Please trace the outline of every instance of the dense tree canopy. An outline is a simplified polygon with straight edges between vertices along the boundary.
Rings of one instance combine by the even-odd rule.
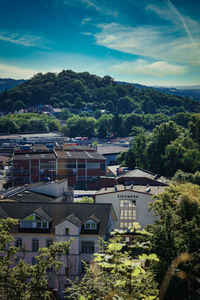
[[[64,70],[57,74],[49,72],[45,74],[39,73],[34,76],[29,80],[11,89],[0,94],[0,109],[7,111],[14,111],[23,107],[34,106],[37,104],[50,104],[55,107],[66,108],[74,107],[79,108],[86,106],[95,109],[106,109],[111,113],[125,114],[126,113],[148,113],[152,114],[159,113],[163,113],[167,115],[173,115],[180,112],[198,112],[200,108],[200,104],[190,99],[185,99],[179,96],[168,95],[153,89],[137,89],[133,84],[123,83],[119,83],[115,81],[109,76],[100,77],[87,72],[77,73],[70,70]]]
[[[193,135],[188,130],[178,125],[172,121],[170,121],[156,126],[151,133],[140,130],[137,136],[133,140],[131,146],[128,151],[124,153],[122,152],[118,159],[121,164],[132,168],[136,166],[149,170],[155,173],[167,176],[173,176],[179,168],[180,169],[185,172],[189,172],[193,173],[200,170],[200,152],[199,145],[196,141],[196,135],[192,139]],[[199,132],[194,125],[192,131]]]
[[[168,287],[166,297],[161,299],[181,299],[199,299],[200,297],[199,281],[200,263],[200,190],[199,186],[188,183],[187,184],[173,185],[168,188],[162,193],[155,196],[155,200],[152,206],[155,213],[159,218],[154,225],[149,226],[148,230],[151,234],[150,239],[152,247],[152,251],[158,255],[159,261],[155,269],[157,280],[161,283],[165,275],[165,281],[167,281],[166,274],[168,268],[170,267],[170,277],[171,281]]]

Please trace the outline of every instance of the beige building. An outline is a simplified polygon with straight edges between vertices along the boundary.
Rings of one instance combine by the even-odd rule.
[[[125,229],[133,226],[133,223],[136,222],[140,223],[141,227],[143,228],[147,225],[151,224],[155,221],[157,217],[155,217],[152,211],[149,211],[149,204],[153,201],[152,199],[153,195],[159,193],[163,191],[165,187],[157,186],[136,186],[124,187],[123,185],[119,185],[112,188],[104,188],[97,192],[94,196],[96,203],[112,203],[117,219],[115,226],[115,228],[120,229]]]

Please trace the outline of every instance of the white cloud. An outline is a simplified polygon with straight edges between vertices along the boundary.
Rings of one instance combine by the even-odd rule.
[[[92,20],[92,18],[84,18],[81,23],[82,26],[84,26],[84,25]]]
[[[120,64],[114,65],[111,69],[115,72],[119,74],[125,74],[132,75],[136,74],[145,75],[149,75],[159,77],[163,77],[167,75],[178,76],[176,75],[181,75],[185,73],[187,69],[183,66],[175,65],[162,61],[158,61],[150,64],[144,60],[139,59],[141,60],[137,60],[134,62],[124,62]]]
[[[30,35],[21,35],[17,33],[1,32],[0,33],[0,40],[3,41],[20,45],[27,47],[37,47],[41,48],[50,49],[42,44],[46,41],[42,38],[42,37]]]
[[[105,47],[134,55],[138,55],[146,57],[150,57],[160,61],[167,61],[173,63],[181,63],[195,65],[200,66],[200,57],[194,47],[190,42],[187,36],[182,35],[180,36],[175,36],[174,31],[166,26],[148,26],[128,27],[115,23],[108,24],[102,24],[98,25],[102,32],[95,34],[96,42],[99,45],[105,46]],[[200,39],[197,44],[200,45]]]

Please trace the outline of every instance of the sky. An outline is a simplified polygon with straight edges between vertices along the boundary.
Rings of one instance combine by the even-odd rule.
[[[148,85],[167,86],[200,85],[200,0],[80,0],[0,0],[0,78],[28,79],[38,72],[59,72],[66,68],[78,72],[87,72],[101,76],[109,75],[116,80]]]

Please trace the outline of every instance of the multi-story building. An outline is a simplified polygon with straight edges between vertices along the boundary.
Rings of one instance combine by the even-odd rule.
[[[106,172],[106,159],[95,151],[87,152],[89,151],[63,151],[55,150],[55,154],[57,158],[58,164],[58,179],[62,179],[67,177],[69,181],[69,185],[74,185],[80,189],[99,189],[99,179],[101,176],[105,176]]]
[[[13,157],[13,182],[15,187],[27,183],[40,182],[38,181],[48,180],[53,181],[68,178],[69,185],[73,185],[80,189],[99,189],[99,178],[106,175],[106,159],[98,153],[92,148],[87,151],[84,148],[70,147],[66,150],[60,146],[56,148],[52,148],[44,150],[33,149],[16,151]]]
[[[56,157],[54,153],[52,151],[51,153],[47,152],[35,152],[21,153],[19,152],[14,154],[13,159],[13,185],[16,186],[25,185],[23,184],[38,182],[46,180],[50,180],[52,181],[56,179]]]
[[[72,238],[69,252],[62,256],[61,259],[64,265],[61,269],[59,273],[54,274],[52,270],[49,270],[49,288],[58,289],[59,294],[59,298],[63,298],[63,293],[66,282],[66,277],[72,279],[81,274],[82,270],[82,261],[89,262],[93,259],[93,253],[98,251],[98,240],[100,237],[105,239],[113,229],[116,218],[111,204],[74,204],[52,203],[32,203],[0,202],[0,218],[6,218],[10,217],[19,220],[19,225],[13,227],[11,232],[15,239],[16,245],[21,247],[27,249],[24,258],[27,263],[35,264],[39,248],[46,247],[57,241],[67,241]],[[22,252],[17,255],[22,258]]]
[[[94,195],[95,201],[97,203],[108,203],[112,204],[114,210],[117,218],[116,227],[118,229],[127,229],[133,226],[135,222],[141,223],[140,224],[143,229],[147,225],[152,224],[156,219],[152,211],[149,211],[149,204],[153,202],[152,196],[163,191],[164,191],[165,186],[142,186],[132,185],[128,187],[121,185],[119,185],[114,187],[108,188],[107,187],[100,190]]]

